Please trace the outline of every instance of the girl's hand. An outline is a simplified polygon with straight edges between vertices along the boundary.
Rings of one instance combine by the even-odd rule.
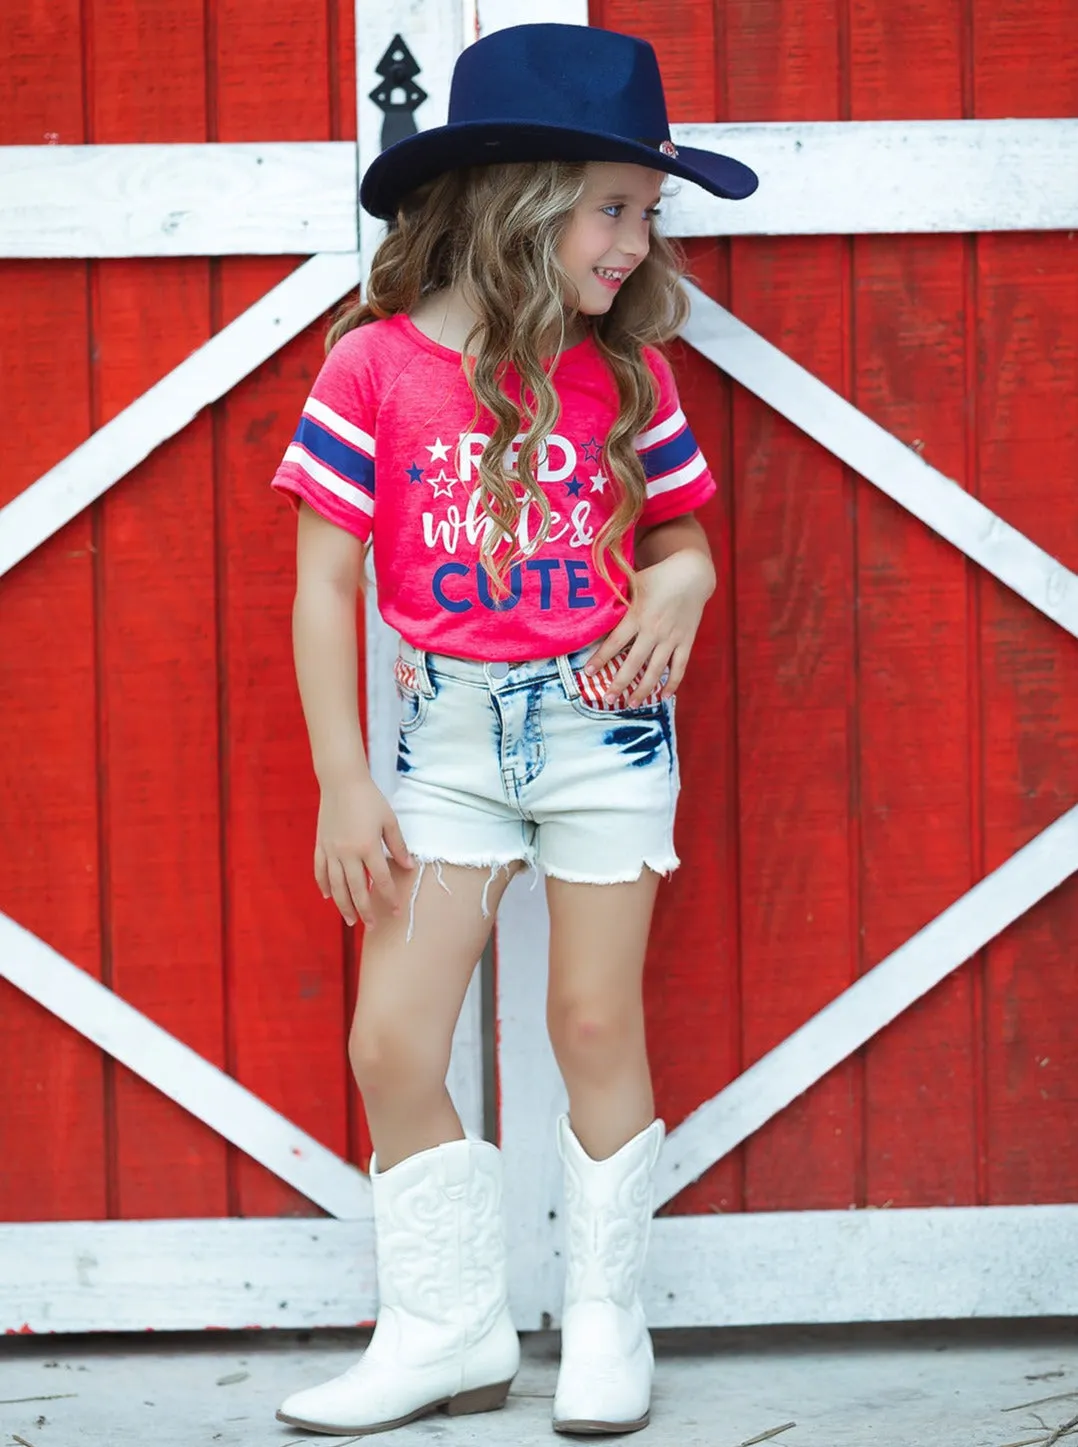
[[[315,878],[324,898],[332,897],[346,923],[353,927],[360,917],[368,929],[374,928],[376,920],[369,891],[376,888],[395,915],[401,910],[383,846],[402,868],[411,869],[413,864],[392,808],[366,772],[354,774],[330,785],[323,784],[318,818],[314,863]]]
[[[629,611],[588,662],[586,672],[595,673],[628,647],[629,653],[615,675],[607,698],[612,702],[633,687],[626,706],[637,707],[659,686],[664,674],[669,674],[661,695],[665,699],[673,697],[682,681],[705,604],[714,588],[714,570],[709,556],[687,547],[636,573],[635,597]]]

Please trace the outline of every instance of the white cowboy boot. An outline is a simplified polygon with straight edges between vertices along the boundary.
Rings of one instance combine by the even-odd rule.
[[[380,1306],[376,1326],[367,1350],[355,1366],[325,1384],[292,1394],[278,1409],[278,1419],[296,1427],[338,1435],[358,1435],[387,1430],[443,1407],[450,1415],[489,1411],[503,1406],[520,1361],[519,1342],[508,1311],[500,1152],[490,1143],[467,1140],[448,1143],[410,1157],[381,1174],[371,1165]]]
[[[654,1356],[639,1291],[652,1220],[652,1174],[665,1137],[663,1122],[656,1120],[611,1157],[598,1163],[585,1153],[564,1115],[558,1122],[558,1144],[565,1170],[567,1265],[565,1301],[562,1324],[562,1355],[553,1408],[553,1429],[569,1433],[618,1433],[637,1430],[648,1425]]]

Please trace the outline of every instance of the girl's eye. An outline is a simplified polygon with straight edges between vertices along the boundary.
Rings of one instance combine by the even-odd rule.
[[[614,219],[618,219],[625,208],[624,204],[620,203],[614,203],[601,208],[602,212]],[[643,214],[645,219],[651,220],[658,216],[661,211],[661,207],[657,205],[646,210]]]

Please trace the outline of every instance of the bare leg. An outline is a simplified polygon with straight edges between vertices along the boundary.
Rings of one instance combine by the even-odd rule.
[[[548,1025],[552,1046],[568,1090],[573,1131],[588,1154],[595,1160],[606,1159],[650,1124],[655,1112],[646,1048],[642,995],[643,968],[658,876],[647,870],[633,883],[606,885],[576,884],[549,878],[547,888],[551,920],[551,945]]]
[[[380,1170],[387,1170],[410,1155],[464,1137],[462,1127],[445,1085],[453,1034],[471,976],[489,937],[495,912],[513,869],[500,871],[491,883],[489,870],[442,865],[440,873],[431,865],[426,866],[415,904],[413,938],[407,941],[408,908],[395,918],[374,894],[378,926],[365,934],[357,1002],[349,1045],[350,1059],[364,1102]],[[416,877],[390,862],[400,898],[407,902]],[[482,913],[483,895],[487,885],[488,919]]]

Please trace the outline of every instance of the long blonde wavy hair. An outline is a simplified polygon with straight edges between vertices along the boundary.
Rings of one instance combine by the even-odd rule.
[[[479,317],[467,339],[465,369],[478,410],[492,415],[496,426],[479,462],[480,506],[488,522],[479,556],[501,595],[510,569],[520,556],[516,532],[523,505],[517,483],[539,511],[542,525],[529,550],[537,549],[550,533],[552,509],[536,475],[540,448],[559,420],[560,406],[555,384],[556,355],[565,339],[567,318],[574,312],[572,284],[557,253],[585,184],[586,162],[499,163],[449,172],[407,198],[374,257],[364,300],[345,307],[327,334],[327,351],[347,331],[375,320],[411,311],[423,298],[450,286],[460,287]],[[617,388],[619,411],[605,441],[602,468],[617,485],[616,508],[593,541],[595,567],[616,593],[609,561],[632,580],[622,541],[644,507],[647,480],[634,441],[654,414],[658,393],[642,348],[665,342],[678,333],[688,313],[680,254],[653,223],[649,254],[626,280],[607,314],[579,317],[608,364]],[[520,377],[520,402],[508,397],[502,382],[510,366]],[[506,469],[507,451],[522,432],[515,476]]]

